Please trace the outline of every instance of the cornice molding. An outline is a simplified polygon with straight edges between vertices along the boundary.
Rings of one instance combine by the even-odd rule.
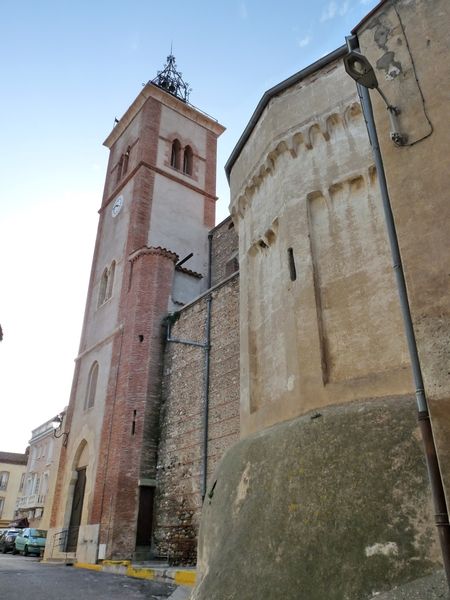
[[[121,118],[103,143],[106,147],[111,148],[136,116],[150,97],[194,122],[212,132],[218,137],[225,131],[225,127],[216,120],[191,104],[186,103],[176,97],[161,89],[153,83],[149,82],[144,87]]]
[[[155,255],[162,256],[176,263],[180,257],[175,253],[165,248],[161,247],[151,247],[145,246],[130,254],[128,258],[129,262],[133,262],[144,256],[149,255]]]
[[[305,152],[314,151],[319,137],[328,143],[332,140],[334,130],[338,127],[342,127],[347,130],[352,126],[354,121],[362,117],[362,111],[359,102],[352,96],[351,100],[332,111],[303,123],[298,126],[286,132],[284,136],[272,141],[268,148],[251,173],[242,191],[230,205],[230,212],[234,220],[238,217],[242,217],[246,209],[250,204],[255,193],[267,177],[275,174],[279,157],[285,154],[293,159],[298,158]]]
[[[176,266],[175,270],[198,279],[202,279],[203,277],[203,275],[202,274],[183,267],[181,266]]]
[[[100,214],[105,211],[112,200],[116,198],[119,193],[136,174],[140,168],[145,168],[182,185],[201,195],[203,197],[207,197],[217,202],[218,197],[209,193],[190,183],[183,178],[177,175],[178,171],[174,174],[141,160],[120,183],[114,189],[104,201],[98,212]]]
[[[341,190],[350,193],[353,187],[365,186],[368,191],[374,188],[378,183],[375,164],[370,164],[363,170],[357,170],[351,173],[347,173],[345,177],[325,186],[311,190],[305,193],[304,197],[308,203],[319,197],[323,197],[329,207],[332,201],[332,196]],[[251,256],[268,251],[276,242],[278,238],[279,216],[276,216],[273,220],[269,227],[262,233],[258,233],[250,242],[244,253],[248,253]]]

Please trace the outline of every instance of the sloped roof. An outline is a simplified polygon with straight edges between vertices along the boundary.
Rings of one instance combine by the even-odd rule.
[[[0,452],[0,463],[6,463],[13,464],[26,465],[28,461],[28,455],[26,454],[7,452]]]
[[[363,25],[373,16],[373,14],[377,12],[381,6],[388,2],[386,1],[388,0],[380,0],[378,4],[367,14],[363,17],[363,18],[352,30],[352,34],[357,34],[358,31],[361,27]]]
[[[231,170],[263,112],[271,99],[302,80],[335,60],[344,56],[348,51],[346,45],[344,45],[323,57],[266,91],[258,104],[254,112],[231,154],[225,166],[225,170],[228,180],[229,180]]]

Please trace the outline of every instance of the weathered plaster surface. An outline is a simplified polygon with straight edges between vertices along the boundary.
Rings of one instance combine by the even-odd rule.
[[[253,600],[260,597],[269,600],[362,600],[432,572],[438,568],[439,555],[432,518],[426,471],[416,422],[413,398],[392,397],[381,400],[370,400],[331,407],[280,424],[242,440],[227,452],[212,482],[204,505],[199,548],[199,582],[192,600]]]
[[[380,87],[390,102],[400,109],[399,121],[402,133],[407,134],[407,145],[400,148],[390,142],[388,121],[384,104],[375,92],[371,92],[375,118],[404,267],[412,315],[427,395],[429,399],[434,433],[448,501],[450,497],[450,282],[448,263],[450,252],[450,238],[447,225],[450,221],[448,151],[449,143],[448,126],[450,117],[448,65],[450,60],[450,6],[447,0],[401,0],[385,4],[357,31],[362,51],[375,67]],[[400,65],[401,73],[396,77],[386,77],[384,66],[386,53],[393,53],[395,62]]]
[[[365,126],[353,83],[346,75],[340,62],[334,62],[271,100],[231,170],[232,214],[239,231],[241,282],[240,296],[241,360],[241,436],[315,408],[363,398],[406,393],[411,390],[411,377],[385,230],[378,185]],[[292,261],[296,272],[292,277]]]

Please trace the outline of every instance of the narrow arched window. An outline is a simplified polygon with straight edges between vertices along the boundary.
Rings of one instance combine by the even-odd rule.
[[[106,300],[106,296],[108,288],[108,270],[109,269],[105,268],[102,275],[100,283],[99,295],[98,298],[98,305],[96,306],[100,307]]]
[[[172,144],[171,157],[171,166],[177,169],[180,169],[180,161],[181,145],[178,139],[175,139]]]
[[[130,152],[131,149],[129,145],[124,155],[123,156],[122,175],[124,175],[127,173],[129,160]]]
[[[193,158],[193,154],[192,149],[190,146],[186,146],[184,150],[183,165],[183,172],[189,175],[192,175]]]
[[[86,410],[94,406],[98,376],[99,367],[97,362],[94,362],[91,368],[89,373],[86,394],[84,409]]]
[[[116,182],[117,184],[120,180],[122,176],[122,172],[124,159],[123,155],[122,155],[118,163],[117,168],[116,178]]]
[[[109,269],[107,279],[107,287],[105,297],[105,301],[111,298],[113,289],[115,270],[115,265],[116,265],[115,261],[113,261]]]

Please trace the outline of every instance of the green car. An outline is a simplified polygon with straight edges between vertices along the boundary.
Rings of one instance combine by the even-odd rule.
[[[46,541],[47,531],[33,528],[26,528],[15,538],[15,547],[13,553],[23,552],[24,556],[31,554],[41,555],[44,550]]]

